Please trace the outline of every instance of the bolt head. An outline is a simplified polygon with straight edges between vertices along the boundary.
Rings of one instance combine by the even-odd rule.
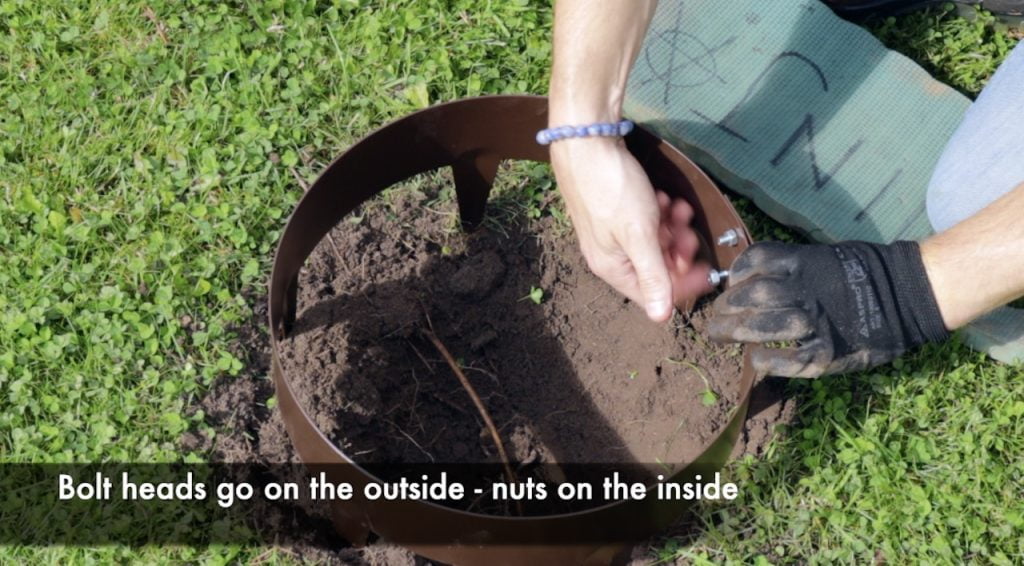
[[[739,232],[735,229],[729,229],[717,238],[717,244],[719,245],[732,247],[738,245],[740,237]]]

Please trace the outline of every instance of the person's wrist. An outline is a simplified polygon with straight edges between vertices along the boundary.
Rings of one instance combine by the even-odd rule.
[[[591,158],[620,152],[626,149],[623,139],[617,136],[595,136],[591,137],[577,137],[561,139],[549,144],[552,161],[565,161],[580,157]]]
[[[630,120],[623,120],[613,123],[608,122],[557,126],[540,130],[535,135],[536,143],[543,145],[548,145],[561,140],[577,138],[604,137],[613,138],[626,136],[634,129],[634,123]]]
[[[627,151],[623,139],[616,137],[593,137],[589,138],[574,138],[559,140],[549,146],[552,167],[561,187],[567,179],[591,172],[597,167],[605,167],[617,162],[621,158],[622,152]]]
[[[933,342],[945,340],[949,335],[947,324],[929,277],[919,243],[912,241],[897,241],[885,247],[885,255],[887,259],[894,293],[905,324],[912,324],[916,335],[923,342]]]
[[[921,262],[943,321],[947,329],[952,330],[963,326],[979,314],[972,307],[970,294],[962,292],[956,282],[956,276],[951,276],[948,267],[941,259],[941,246],[933,245],[932,240],[926,240],[920,244]]]

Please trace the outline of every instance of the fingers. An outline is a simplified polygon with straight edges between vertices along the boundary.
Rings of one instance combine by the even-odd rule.
[[[620,216],[613,218],[613,239],[602,242],[600,238],[581,238],[581,247],[592,271],[625,295],[642,306],[650,319],[663,323],[670,317],[674,305],[684,303],[711,290],[707,278],[710,267],[705,264],[693,264],[699,245],[699,239],[690,226],[693,215],[693,208],[681,199],[672,200],[666,193],[654,192],[653,215],[643,211],[642,198],[630,201],[632,211],[620,210]]]
[[[673,233],[667,250],[675,261],[682,260],[688,264],[692,262],[697,253],[700,243],[697,234],[688,225],[683,229],[676,229]]]
[[[798,245],[778,242],[760,242],[752,245],[743,252],[733,263],[730,273],[730,283],[735,286],[749,278],[758,275],[769,275],[784,276],[790,274],[796,267],[794,250]]]
[[[664,193],[658,192],[658,201],[661,212],[661,222],[659,230],[659,240],[666,255],[666,262],[671,272],[672,268],[686,269],[690,266],[699,247],[699,239],[690,224],[693,216],[693,209],[687,202],[681,199],[672,200]]]
[[[635,274],[637,287],[642,298],[642,304],[649,318],[658,322],[665,322],[672,314],[672,283],[659,240],[658,227],[647,229],[638,225],[627,232],[623,248],[632,263]]]
[[[802,295],[799,289],[790,281],[781,277],[766,275],[752,275],[753,268],[748,266],[746,279],[732,286],[716,299],[713,305],[713,317],[709,324],[708,332],[713,340],[724,342],[760,343],[778,341],[805,340],[815,335],[815,323],[802,307]],[[764,271],[773,271],[772,266],[749,263]],[[771,260],[779,259],[772,255]]]
[[[662,240],[668,245],[675,235],[671,232],[662,234],[663,218],[682,213],[675,211],[669,196],[657,194],[642,166],[623,144],[558,146],[552,149],[552,163],[582,250],[591,270],[618,291],[640,304],[652,320],[663,321],[671,316],[673,295],[668,263],[662,252]]]
[[[744,281],[738,284],[734,284],[715,300],[715,314],[729,315],[738,314],[753,309],[777,309],[802,306],[803,299],[802,292],[789,281],[778,277],[768,276],[749,277]]]
[[[711,266],[705,262],[699,262],[692,265],[688,263],[685,268],[674,267],[669,270],[672,283],[673,301],[674,305],[682,305],[700,296],[711,292],[713,288],[708,281],[708,274]]]
[[[671,200],[666,193],[658,192],[658,202],[661,213],[661,225],[659,229],[659,240],[672,285],[672,299],[674,305],[683,305],[695,298],[710,292],[713,288],[707,281],[710,267],[706,262],[694,263],[700,240],[690,225],[693,215],[693,208],[683,199]]]
[[[799,309],[792,308],[765,311],[749,310],[734,314],[723,315],[716,312],[708,326],[708,333],[713,340],[721,342],[735,342],[754,343],[778,341],[801,340],[811,337],[814,333],[813,324],[805,312]]]
[[[797,347],[783,348],[771,348],[761,345],[751,349],[751,362],[755,370],[763,374],[787,377],[814,378],[829,372],[832,367],[832,347],[826,338],[816,334],[815,322],[805,309],[805,291],[791,275],[797,270],[797,245],[777,242],[764,242],[748,247],[733,264],[730,276],[731,287],[717,298],[713,305],[714,315],[707,329],[713,340],[727,342],[762,343],[781,341],[796,341],[800,343]]]
[[[676,226],[689,226],[693,217],[694,211],[691,205],[684,199],[678,198],[674,200],[665,193],[658,191],[658,202],[662,215],[662,221],[666,224]]]
[[[669,210],[671,205],[671,197],[665,193],[661,191],[657,191],[656,196],[658,205],[663,217],[667,216]]]
[[[829,368],[832,356],[828,346],[821,340],[813,340],[797,348],[787,348],[777,349],[761,347],[754,348],[751,352],[751,362],[755,370],[766,375],[799,378],[814,378],[829,373]]]

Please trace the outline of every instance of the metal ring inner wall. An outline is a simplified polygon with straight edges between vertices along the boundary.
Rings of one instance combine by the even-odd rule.
[[[282,234],[273,263],[269,292],[269,319],[272,354],[272,372],[278,403],[289,435],[301,460],[312,473],[324,472],[330,481],[351,483],[356,491],[378,479],[354,462],[322,433],[299,404],[281,364],[280,345],[295,319],[299,269],[323,237],[350,212],[385,189],[414,175],[444,167],[452,168],[463,229],[474,230],[482,220],[489,193],[501,160],[549,161],[548,148],[535,143],[536,131],[547,127],[547,99],[539,96],[492,96],[465,99],[438,105],[409,115],[372,132],[333,161],[299,201]],[[607,564],[622,546],[621,530],[625,524],[640,538],[661,531],[692,504],[685,501],[661,501],[653,498],[623,501],[573,513],[534,517],[492,516],[453,509],[429,502],[333,501],[330,508],[337,531],[354,544],[364,544],[372,533],[400,542],[414,532],[417,540],[437,540],[437,544],[408,546],[413,550],[430,558],[456,564]],[[750,244],[749,234],[733,207],[707,175],[673,146],[639,126],[625,140],[658,189],[687,200],[694,208],[693,226],[701,240],[701,255],[723,270]],[[690,482],[696,474],[716,471],[725,464],[744,424],[755,374],[745,356],[738,405],[721,433],[704,446],[699,458],[675,474],[669,481]],[[737,245],[715,245],[718,236],[731,228],[740,232]],[[566,544],[560,541],[573,540],[573,533],[587,533],[581,540],[604,540],[621,542]]]

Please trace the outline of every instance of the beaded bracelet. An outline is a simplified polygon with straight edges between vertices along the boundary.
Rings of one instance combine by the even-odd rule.
[[[617,123],[596,123],[588,125],[574,126],[562,126],[540,130],[536,135],[537,144],[548,145],[555,141],[567,138],[602,136],[608,137],[619,136],[625,136],[633,130],[635,124],[627,118]]]

